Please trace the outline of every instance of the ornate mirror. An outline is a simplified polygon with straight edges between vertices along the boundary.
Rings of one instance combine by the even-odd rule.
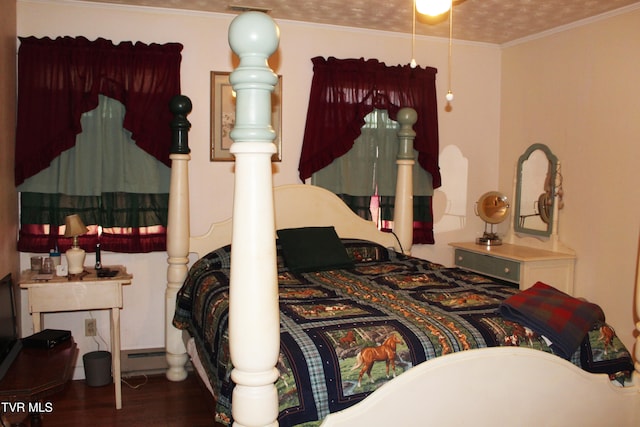
[[[494,226],[500,223],[506,219],[509,211],[509,204],[506,196],[499,192],[491,191],[482,195],[476,203],[476,213],[485,223],[485,230],[483,236],[476,239],[476,243],[489,246],[502,245],[502,241],[494,230]]]
[[[518,160],[516,183],[516,192],[514,226],[516,232],[548,237],[552,234],[554,213],[556,173],[558,165],[558,159],[545,144],[532,144]]]

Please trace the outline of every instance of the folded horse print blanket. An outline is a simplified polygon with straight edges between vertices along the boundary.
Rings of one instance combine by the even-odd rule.
[[[576,350],[589,331],[596,324],[605,320],[603,311],[598,305],[577,299],[541,282],[537,282],[532,287],[510,297],[501,303],[500,312],[506,319],[516,321],[549,339],[552,343],[551,348],[567,360]]]

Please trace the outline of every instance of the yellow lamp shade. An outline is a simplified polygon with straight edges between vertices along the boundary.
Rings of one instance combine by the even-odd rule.
[[[87,228],[81,219],[78,214],[68,215],[65,219],[65,230],[64,237],[76,237],[85,234],[88,230]]]

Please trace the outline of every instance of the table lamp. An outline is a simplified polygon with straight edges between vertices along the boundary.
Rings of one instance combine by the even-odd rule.
[[[85,252],[78,244],[78,236],[85,234],[88,230],[77,213],[65,217],[65,230],[64,237],[68,238],[73,236],[73,243],[71,248],[67,250],[65,254],[67,259],[68,269],[68,274],[79,274],[83,272],[84,268]]]

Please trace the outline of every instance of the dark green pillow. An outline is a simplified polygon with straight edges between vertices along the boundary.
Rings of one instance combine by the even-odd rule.
[[[277,230],[277,234],[285,262],[290,271],[297,272],[309,272],[335,269],[352,268],[354,263],[347,253],[345,248],[332,225],[331,227],[309,227]]]

